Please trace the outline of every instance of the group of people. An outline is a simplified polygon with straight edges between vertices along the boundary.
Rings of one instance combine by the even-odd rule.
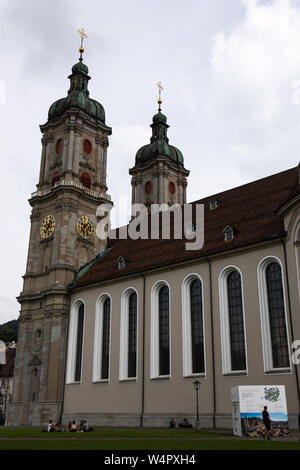
[[[75,420],[69,422],[67,426],[62,426],[58,424],[54,424],[51,419],[50,421],[49,419],[48,428],[48,432],[88,432],[93,430],[94,429],[90,428],[86,420],[81,420],[79,425],[76,425],[76,424]]]
[[[173,429],[176,428],[192,428],[192,424],[189,423],[187,419],[188,418],[184,418],[183,422],[179,423],[179,425],[176,425],[174,418],[171,418],[169,425],[169,428]]]
[[[250,437],[261,437],[266,440],[272,440],[271,437],[286,437],[289,433],[287,426],[285,427],[278,424],[277,425],[273,423],[273,427],[270,417],[267,406],[264,406],[262,413],[262,422],[257,420],[251,423],[247,418],[244,418],[243,423],[244,435]]]

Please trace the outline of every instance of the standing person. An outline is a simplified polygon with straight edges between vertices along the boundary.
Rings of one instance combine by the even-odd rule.
[[[269,414],[267,410],[267,406],[264,406],[264,411],[263,409],[262,416],[263,422],[265,426],[266,431],[265,434],[267,440],[271,440],[270,435],[271,426],[271,422]]]

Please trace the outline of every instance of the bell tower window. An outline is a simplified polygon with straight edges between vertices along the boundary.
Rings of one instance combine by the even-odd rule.
[[[83,143],[83,147],[84,151],[86,154],[90,154],[92,149],[92,146],[90,141],[86,139],[85,139]]]
[[[91,188],[91,177],[86,173],[82,173],[80,177],[80,181],[83,186],[89,189]]]
[[[152,189],[152,185],[151,181],[148,181],[145,186],[145,192],[147,195],[150,194],[150,193]]]
[[[175,193],[175,186],[173,182],[170,182],[169,185],[169,190],[170,194],[174,195]]]
[[[52,186],[56,185],[54,184],[57,183],[60,179],[60,174],[61,173],[57,172],[53,175],[52,180]]]
[[[61,138],[57,140],[56,145],[56,153],[61,153],[63,145],[63,142]]]

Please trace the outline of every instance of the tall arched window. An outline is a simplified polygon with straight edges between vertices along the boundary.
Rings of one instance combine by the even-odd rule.
[[[93,381],[105,381],[109,380],[110,356],[110,346],[111,324],[111,297],[104,293],[98,300],[96,306],[95,328],[94,347],[93,377]]]
[[[54,186],[56,182],[58,182],[60,179],[60,174],[59,172],[55,172],[55,173],[52,177],[52,186]]]
[[[160,281],[152,288],[151,297],[151,359],[150,357],[151,378],[170,375],[170,308],[169,287],[165,282]]]
[[[89,189],[91,188],[91,177],[86,173],[82,173],[80,177],[81,184],[85,187]]]
[[[239,370],[246,370],[245,340],[244,333],[243,304],[242,299],[241,278],[241,274],[237,271],[233,271],[228,274],[227,279],[228,310],[228,314],[230,335],[231,367],[232,371]]]
[[[137,316],[138,302],[137,293],[134,289],[130,288],[123,293],[121,300],[121,313],[120,336],[120,359],[119,376],[121,380],[136,378],[137,372]]]
[[[219,279],[220,311],[221,339],[223,374],[246,373],[247,369],[246,342],[245,331],[244,307],[243,302],[242,280],[240,271],[235,266],[231,266],[224,269],[221,273]]]
[[[201,283],[199,279],[192,280],[190,287],[191,317],[192,355],[192,373],[204,372],[204,356],[203,333],[203,323],[202,300],[202,288]]]
[[[129,329],[128,334],[128,377],[136,377],[136,370],[137,348],[137,296],[136,292],[130,293],[129,302],[129,315],[128,324],[129,322],[128,329]]]
[[[266,275],[267,289],[269,313],[270,329],[272,348],[273,367],[276,368],[289,367],[289,359],[287,335],[286,326],[283,291],[281,267],[277,262],[271,262],[266,269]]]
[[[84,305],[82,301],[76,301],[73,305],[71,311],[69,329],[68,353],[67,372],[67,383],[80,382],[82,373],[82,359],[83,343],[84,321]]]
[[[264,365],[266,373],[274,370],[290,371],[289,343],[288,339],[284,292],[281,263],[276,257],[263,259],[258,268],[258,277],[260,304],[262,335],[262,342],[264,357]]]
[[[169,375],[170,371],[170,361],[169,328],[169,290],[167,286],[162,286],[159,291],[159,375]]]
[[[205,358],[204,335],[203,301],[202,294],[202,282],[197,274],[192,274],[185,278],[182,285],[182,327],[183,349],[183,375],[188,376],[194,374],[205,374]]]
[[[300,301],[300,221],[299,221],[296,228],[295,235],[295,249],[296,261],[297,271],[298,285],[299,303]]]

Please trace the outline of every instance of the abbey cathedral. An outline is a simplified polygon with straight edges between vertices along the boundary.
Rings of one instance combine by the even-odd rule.
[[[67,96],[50,105],[47,122],[41,126],[42,142],[39,182],[29,201],[32,209],[27,263],[23,289],[18,298],[21,306],[12,402],[9,407],[7,425],[44,426],[50,419],[56,422],[85,419],[93,426],[168,426],[169,419],[195,421],[195,393],[192,382],[200,380],[199,403],[201,427],[232,428],[231,388],[240,385],[285,385],[290,427],[299,429],[300,403],[299,366],[294,359],[294,342],[300,339],[300,170],[298,165],[283,172],[189,203],[193,209],[200,203],[204,208],[204,245],[198,250],[187,250],[185,238],[155,239],[109,237],[104,240],[97,237],[97,208],[101,205],[112,206],[106,182],[109,138],[113,129],[107,125],[103,106],[88,95],[89,72],[80,53],[80,61],[73,66]],[[132,204],[144,204],[151,211],[151,204],[186,205],[186,190],[189,173],[181,151],[169,143],[167,118],[162,112],[160,99],[159,108],[151,123],[152,139],[138,150],[129,172],[132,177]]]

